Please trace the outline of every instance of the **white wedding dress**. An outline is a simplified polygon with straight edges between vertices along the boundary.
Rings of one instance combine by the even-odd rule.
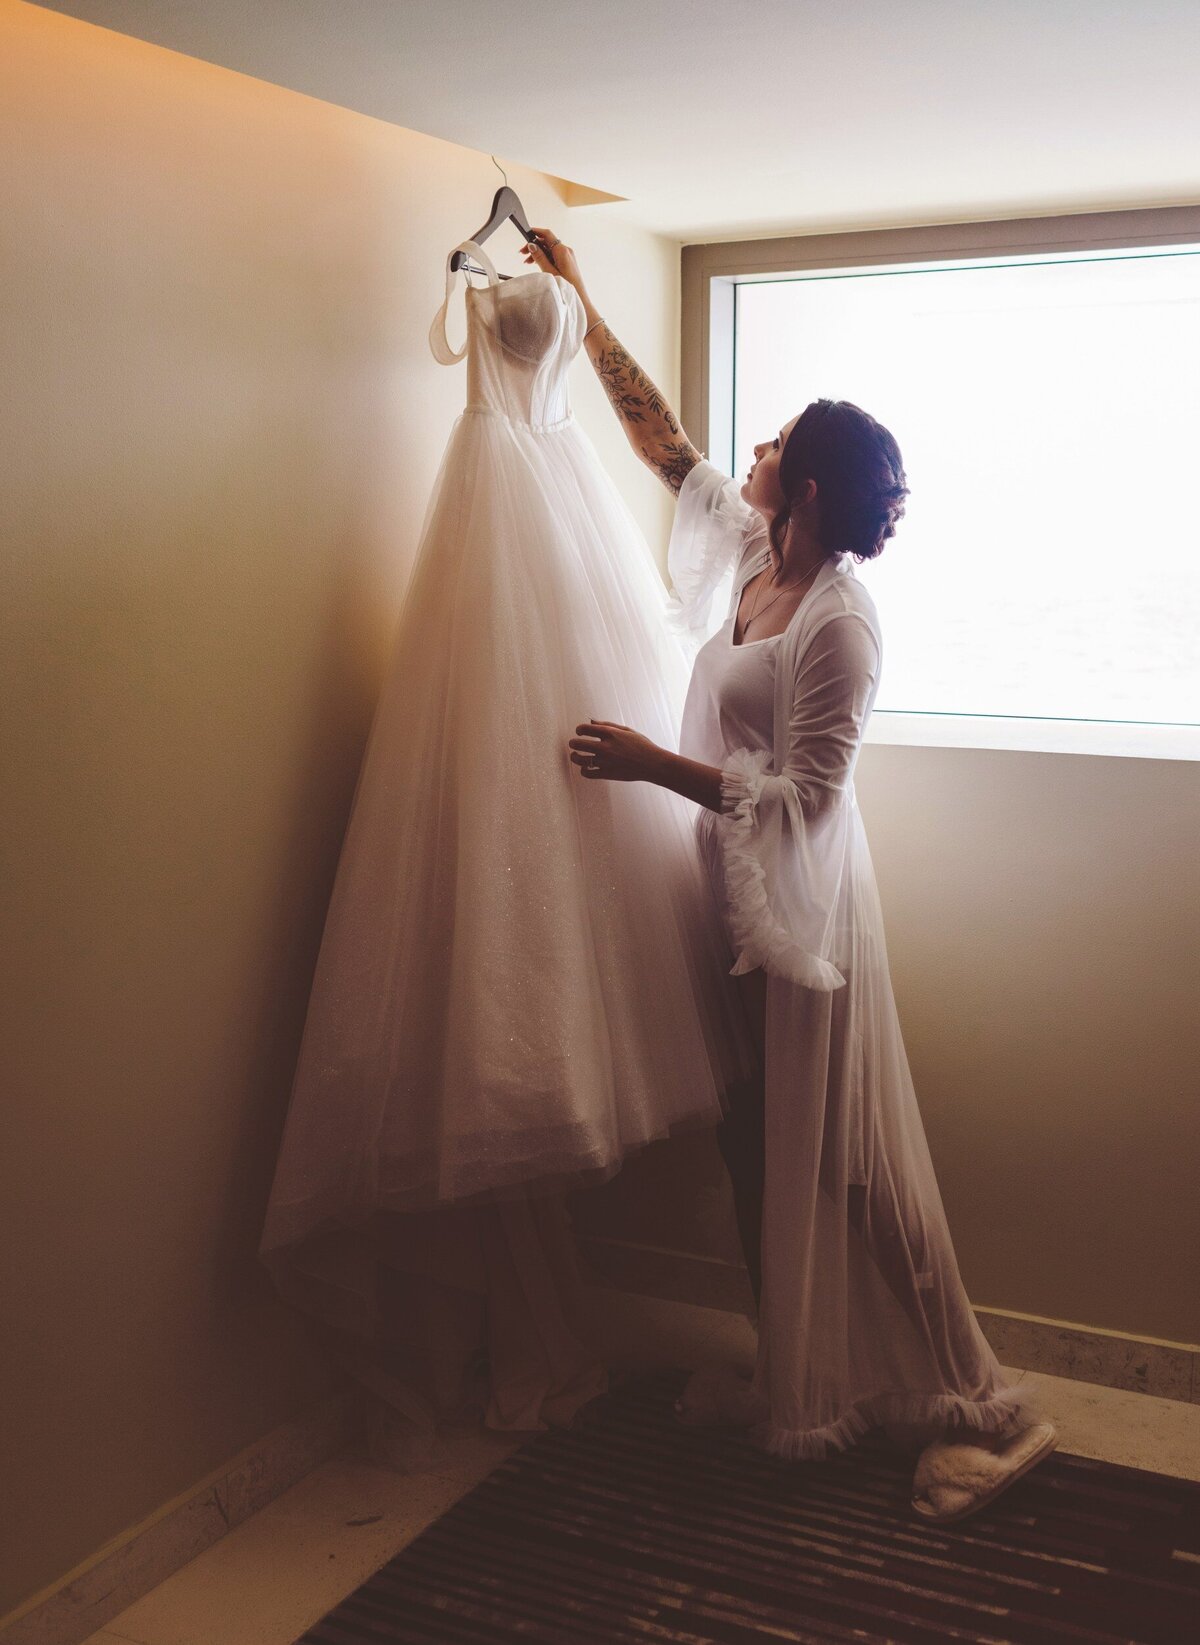
[[[300,1243],[361,1224],[371,1215],[605,1180],[632,1148],[722,1118],[722,1091],[754,1065],[706,875],[695,850],[692,805],[656,785],[586,782],[569,760],[568,738],[590,717],[624,723],[674,749],[688,678],[687,653],[666,625],[666,593],[640,531],[570,410],[566,375],[583,339],[582,303],[565,279],[534,270],[501,283],[478,245],[461,247],[487,271],[487,284],[466,287],[467,343],[455,353],[446,342],[444,303],[430,334],[439,361],[467,358],[467,395],[440,467],[358,781],[322,942],[260,1252],[278,1275]],[[329,1254],[310,1259],[307,1305],[346,1325],[354,1322],[354,1277]]]

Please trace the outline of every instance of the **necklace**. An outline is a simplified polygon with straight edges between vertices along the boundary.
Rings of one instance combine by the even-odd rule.
[[[822,559],[801,578],[797,582],[784,585],[774,597],[759,608],[758,597],[766,584],[761,584],[756,593],[755,603],[743,626],[743,637],[751,624],[755,621],[758,615],[763,614],[786,593],[803,585],[825,563]],[[774,582],[774,574],[767,582]]]

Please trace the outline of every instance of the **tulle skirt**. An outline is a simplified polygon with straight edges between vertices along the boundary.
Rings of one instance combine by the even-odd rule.
[[[632,1148],[722,1118],[724,1090],[755,1064],[706,875],[695,848],[692,804],[650,783],[588,782],[569,761],[568,737],[591,717],[623,723],[674,749],[689,662],[664,623],[665,591],[635,522],[574,419],[538,430],[470,409],[456,422],[440,469],[356,789],[322,942],[261,1248],[264,1259],[321,1231],[360,1226],[375,1210],[401,1211],[605,1180]],[[344,1294],[325,1311],[352,1314],[354,1298]]]

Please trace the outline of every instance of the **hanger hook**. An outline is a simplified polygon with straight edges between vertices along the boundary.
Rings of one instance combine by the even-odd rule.
[[[504,182],[505,186],[507,186],[507,177],[504,170],[496,160],[495,156],[491,155],[492,162],[500,172]]]

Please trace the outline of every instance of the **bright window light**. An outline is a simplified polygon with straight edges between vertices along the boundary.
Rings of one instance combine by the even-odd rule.
[[[1200,720],[1200,251],[1192,247],[833,272],[741,282],[736,287],[733,438],[735,473],[745,475],[755,441],[766,439],[809,401],[824,396],[852,400],[891,429],[901,448],[911,489],[906,515],[880,558],[857,569],[879,608],[886,651],[876,713],[979,716],[1181,726]]]

